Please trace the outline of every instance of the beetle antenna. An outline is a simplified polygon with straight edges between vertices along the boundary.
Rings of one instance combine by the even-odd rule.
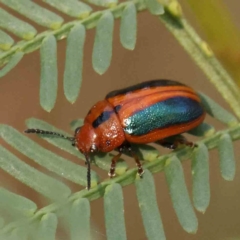
[[[88,155],[86,154],[85,156],[86,160],[85,164],[87,164],[87,189],[90,190],[91,186],[91,172],[90,161]]]
[[[27,133],[31,133],[42,134],[52,135],[62,138],[66,139],[72,142],[74,142],[75,138],[73,137],[68,137],[62,134],[55,132],[49,131],[38,129],[28,129],[23,132]]]

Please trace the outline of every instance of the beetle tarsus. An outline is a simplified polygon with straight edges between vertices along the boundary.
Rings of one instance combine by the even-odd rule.
[[[144,171],[142,167],[142,165],[137,155],[130,149],[130,152],[135,161],[136,165],[138,169],[138,175],[141,177],[139,178],[143,178]]]
[[[142,178],[143,178],[144,171],[143,168],[140,174],[138,170],[138,173],[139,177]]]
[[[142,167],[141,162],[139,166],[139,164],[136,164],[138,168],[138,174],[140,178],[143,178],[144,171]]]
[[[116,176],[115,172],[112,171],[115,171],[115,169],[113,170],[111,167],[110,170],[108,174],[109,177],[112,178]]]
[[[111,179],[112,178],[116,175],[115,174],[116,163],[120,157],[122,153],[120,151],[120,153],[113,157],[111,164],[111,165],[108,175]]]

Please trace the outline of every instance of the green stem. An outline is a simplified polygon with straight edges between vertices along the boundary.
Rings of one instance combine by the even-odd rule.
[[[202,70],[208,78],[214,85],[224,98],[229,104],[233,111],[237,116],[240,120],[240,91],[238,87],[225,70],[214,56],[211,50],[205,42],[201,40],[201,39],[189,24],[186,19],[183,18],[180,11],[171,11],[174,9],[169,9],[169,5],[165,5],[166,11],[164,15],[160,15],[160,19],[164,24],[167,28],[174,36],[192,58],[195,62]],[[176,2],[175,9],[177,6],[180,10],[180,5]]]
[[[94,188],[89,191],[83,190],[73,194],[69,197],[67,201],[62,202],[58,203],[54,203],[43,208],[39,210],[30,218],[25,222],[21,220],[7,225],[0,231],[0,235],[9,232],[17,227],[22,226],[27,223],[28,224],[41,217],[45,214],[52,212],[56,212],[74,201],[80,198],[87,198],[91,201],[100,198],[104,195],[105,189],[109,184],[118,183],[123,186],[129,185],[135,182],[137,173],[137,169],[135,168],[129,170],[123,174],[113,179],[104,181]],[[164,170],[166,160],[176,155],[181,161],[189,160],[192,154],[192,150],[186,147],[175,151],[171,153],[160,157],[153,161],[144,164],[144,169],[149,169],[152,173],[156,173]],[[206,145],[209,150],[217,147],[218,142],[220,138],[223,134],[229,134],[233,141],[240,139],[240,124],[235,126],[218,132],[198,142],[198,144],[202,143]]]
[[[93,13],[87,17],[81,20],[75,20],[67,23],[63,25],[58,29],[53,31],[48,30],[37,35],[34,39],[27,41],[20,41],[9,50],[2,53],[0,51],[0,66],[1,66],[7,63],[15,53],[20,51],[24,53],[29,53],[34,51],[40,48],[41,45],[44,38],[50,35],[54,35],[55,36],[57,40],[61,40],[65,38],[66,38],[72,27],[79,23],[83,24],[87,30],[96,26],[99,19],[106,10],[102,10],[104,11],[98,11]],[[111,11],[114,17],[117,18],[121,17],[121,15],[124,9],[131,1],[127,1],[122,3],[121,3],[116,6],[109,9],[107,9],[107,11]],[[133,1],[136,7],[137,11],[141,11],[145,9],[147,9],[143,0],[135,0]]]
[[[215,57],[212,52],[211,56],[207,56],[205,53],[205,61],[207,61],[215,70],[219,76],[222,80],[229,88],[234,93],[236,98],[240,101],[240,90],[238,86],[235,82],[229,75],[227,72],[220,63],[216,57]],[[206,44],[197,34],[187,21],[187,20],[183,18],[182,21],[184,28],[187,32],[191,38],[195,43],[199,50],[204,52],[202,48],[202,44]]]

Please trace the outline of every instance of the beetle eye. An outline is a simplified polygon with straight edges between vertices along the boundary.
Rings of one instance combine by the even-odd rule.
[[[92,153],[97,151],[97,147],[94,143],[91,147],[90,152]]]
[[[75,135],[80,131],[81,127],[77,127],[75,130]]]

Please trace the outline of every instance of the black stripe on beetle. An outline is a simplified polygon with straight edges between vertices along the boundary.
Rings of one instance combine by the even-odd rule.
[[[118,113],[122,106],[120,105],[118,105],[114,107],[115,114],[116,113]]]
[[[115,111],[105,111],[103,112],[94,120],[92,124],[93,128],[96,128],[104,122],[108,120],[114,112]]]
[[[118,95],[121,95],[138,90],[141,90],[145,88],[149,88],[161,86],[186,86],[186,85],[175,81],[167,80],[150,80],[152,81],[148,81],[131,86],[126,88],[113,91],[107,94],[105,98],[107,99],[110,98],[114,97]]]

